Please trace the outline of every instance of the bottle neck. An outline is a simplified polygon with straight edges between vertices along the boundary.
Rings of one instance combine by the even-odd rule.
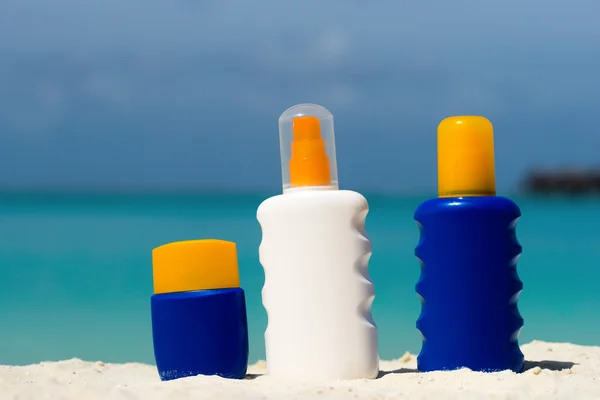
[[[284,188],[283,190],[283,194],[294,193],[294,192],[313,191],[337,190],[339,189],[338,185],[329,185],[325,186],[306,186],[294,187]]]

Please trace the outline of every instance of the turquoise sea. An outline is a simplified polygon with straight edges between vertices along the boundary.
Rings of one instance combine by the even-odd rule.
[[[187,194],[82,194],[13,193],[0,195],[0,364],[23,364],[74,357],[115,362],[137,361],[153,363],[149,302],[152,292],[151,249],[171,241],[201,238],[220,238],[237,242],[242,287],[246,290],[252,362],[264,357],[263,333],[267,322],[260,296],[264,275],[258,260],[260,228],[255,218],[256,207],[269,195],[230,194],[226,195]],[[524,213],[516,230],[524,251],[517,268],[525,286],[519,301],[520,310],[525,319],[521,344],[536,339],[600,346],[600,199],[553,199],[515,198]],[[420,269],[412,252],[418,240],[418,230],[412,218],[416,206],[426,198],[367,195],[371,208],[367,221],[367,231],[373,243],[370,271],[377,290],[372,312],[379,329],[381,358],[388,359],[400,356],[407,350],[418,353],[421,339],[414,325],[420,311],[420,303],[414,290]]]

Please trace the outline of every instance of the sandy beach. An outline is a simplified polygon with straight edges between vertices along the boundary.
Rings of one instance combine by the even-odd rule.
[[[519,375],[508,371],[493,373],[478,373],[467,370],[448,372],[416,373],[416,357],[408,353],[399,359],[381,362],[379,379],[312,383],[275,380],[265,375],[266,363],[262,361],[250,366],[248,377],[239,381],[199,376],[161,383],[154,366],[136,363],[108,364],[101,362],[89,362],[76,359],[23,366],[0,366],[0,399],[53,399],[70,400],[121,399],[125,400],[192,399],[343,399],[443,399],[585,399],[600,398],[600,347],[581,346],[567,343],[534,342],[521,346],[526,358],[526,370]]]

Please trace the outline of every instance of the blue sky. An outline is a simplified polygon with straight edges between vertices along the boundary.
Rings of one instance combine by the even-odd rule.
[[[250,1],[170,0],[3,0],[0,5],[0,185],[25,186],[280,190],[280,174],[277,117],[291,105],[310,101],[327,107],[335,117],[340,186],[367,191],[424,192],[436,190],[436,127],[440,120],[452,114],[478,114],[487,116],[496,127],[496,162],[499,191],[512,190],[528,167],[587,167],[599,164],[600,132],[597,122],[600,86],[600,5],[597,1],[517,0],[495,1],[369,1],[345,0],[289,2],[277,0]]]

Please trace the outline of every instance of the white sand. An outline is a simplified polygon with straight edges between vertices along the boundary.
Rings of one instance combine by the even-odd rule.
[[[321,383],[307,383],[276,380],[264,375],[266,363],[260,362],[249,367],[249,377],[241,381],[229,380],[216,377],[194,377],[161,383],[153,366],[135,363],[125,364],[106,364],[99,362],[85,362],[77,359],[24,366],[0,366],[0,399],[51,399],[74,400],[115,399],[133,400],[178,399],[342,399],[483,399],[585,399],[600,398],[600,347],[591,347],[535,341],[521,347],[527,360],[525,373],[517,374],[508,371],[485,374],[464,370],[449,372],[417,373],[415,356],[407,353],[402,358],[392,361],[382,361],[380,378],[375,380],[342,381]]]

